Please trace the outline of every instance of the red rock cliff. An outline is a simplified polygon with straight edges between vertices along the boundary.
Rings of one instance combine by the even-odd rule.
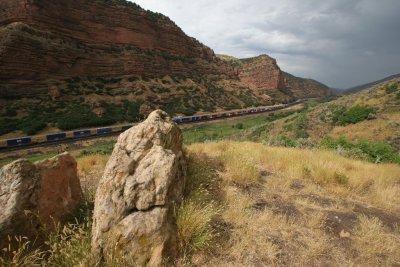
[[[103,93],[110,94],[107,90],[118,88],[126,88],[124,94],[130,94],[132,99],[138,95],[138,86],[144,92],[142,98],[149,102],[165,103],[175,97],[183,97],[182,93],[175,92],[173,86],[176,81],[168,82],[170,93],[163,95],[155,93],[160,88],[149,88],[155,84],[139,84],[148,77],[159,81],[164,77],[182,77],[190,80],[184,86],[198,92],[198,103],[211,101],[217,107],[219,103],[233,101],[235,106],[245,103],[255,103],[266,95],[270,95],[278,101],[289,97],[278,90],[294,88],[296,96],[307,97],[310,91],[324,91],[326,88],[314,88],[308,91],[297,85],[297,81],[292,79],[289,86],[275,60],[267,56],[241,61],[239,68],[217,58],[212,50],[186,34],[168,18],[160,14],[146,11],[135,4],[121,0],[1,0],[0,5],[0,98],[36,96],[49,94],[59,98],[69,94],[66,90],[78,90],[74,95],[83,95],[82,90],[87,89],[85,94],[96,93],[101,89]],[[239,88],[249,88],[253,90],[253,101],[240,99]],[[92,77],[99,79],[117,80],[109,88],[91,83]],[[79,85],[70,83],[71,78],[82,80]],[[140,81],[132,83],[133,76],[138,77]],[[193,100],[184,100],[193,106]],[[104,99],[103,95],[95,99]],[[232,98],[231,94],[238,95]]]
[[[249,84],[250,87],[255,89],[262,90],[260,89],[269,90],[274,90],[285,87],[284,81],[284,77],[282,72],[278,66],[276,60],[266,55],[262,55],[255,58],[241,59],[242,65],[240,69],[239,76],[241,80]]]

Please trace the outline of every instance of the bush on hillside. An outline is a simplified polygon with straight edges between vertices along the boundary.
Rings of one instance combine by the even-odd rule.
[[[243,123],[238,123],[233,126],[238,129],[243,129],[244,127]]]
[[[369,118],[370,115],[375,114],[375,110],[373,107],[367,106],[356,105],[348,109],[346,108],[347,107],[331,105],[330,108],[332,112],[332,122],[338,125],[343,125],[354,124],[365,120]]]
[[[18,128],[19,120],[7,119],[2,119],[4,120],[0,120],[0,126],[1,124],[0,131],[0,135],[6,134],[15,130]]]
[[[281,135],[274,136],[270,138],[267,138],[267,140],[265,140],[269,145],[274,146],[292,147],[296,147],[297,145],[297,144],[296,140],[286,135],[281,134]]]
[[[2,114],[1,115],[1,116],[8,117],[15,117],[17,115],[17,111],[15,109],[11,108],[7,108],[5,112]]]
[[[396,92],[398,89],[398,85],[397,83],[393,83],[389,85],[388,83],[385,87],[385,90],[388,95],[389,94]]]
[[[124,101],[123,103],[124,107],[126,110],[126,120],[130,122],[135,122],[139,121],[143,119],[143,115],[140,114],[140,108],[144,101],[140,99],[139,99],[132,102],[128,101]]]
[[[92,112],[90,108],[85,106],[80,105],[76,105],[58,119],[57,124],[58,128],[62,130],[70,130],[79,128],[84,127],[90,127],[103,126],[112,124],[116,122],[114,119],[107,117],[99,117],[94,113]]]
[[[27,135],[33,135],[35,134],[46,127],[47,125],[45,122],[39,119],[28,119],[24,121],[23,122],[20,126],[20,129]]]
[[[305,112],[301,112],[295,117],[292,123],[285,126],[285,129],[289,131],[293,131],[295,135],[296,138],[307,138],[310,136],[309,135],[306,130],[308,127],[309,120],[308,119]]]
[[[365,159],[375,163],[384,162],[400,163],[400,156],[394,148],[389,144],[385,142],[381,141],[377,142],[373,141],[362,140],[352,141],[343,136],[335,139],[334,137],[326,136],[320,140],[320,148],[334,150],[336,150],[347,156],[350,156],[354,158]]]

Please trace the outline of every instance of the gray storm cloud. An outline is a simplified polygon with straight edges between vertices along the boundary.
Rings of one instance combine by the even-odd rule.
[[[137,0],[136,2],[144,8],[167,15],[179,25],[187,34],[196,38],[213,49],[217,53],[230,55],[241,58],[255,56],[261,54],[268,54],[276,58],[281,68],[295,75],[318,80],[332,87],[345,88],[380,79],[393,74],[400,73],[400,36],[398,28],[400,27],[400,0],[301,0],[245,0],[199,0],[195,1],[173,0]]]

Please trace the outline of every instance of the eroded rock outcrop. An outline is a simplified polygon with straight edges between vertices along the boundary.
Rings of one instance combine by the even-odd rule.
[[[243,88],[252,88],[257,97],[265,94],[265,89],[277,93],[273,95],[276,100],[284,100],[287,96],[276,89],[286,88],[283,75],[275,60],[265,55],[252,59],[243,60],[239,69],[237,64],[231,65],[217,58],[213,50],[187,35],[169,18],[160,14],[145,10],[131,2],[119,0],[77,0],[73,1],[51,0],[1,0],[0,5],[0,98],[21,98],[29,96],[40,97],[49,96],[55,99],[69,100],[75,89],[81,91],[77,95],[81,96],[83,92],[101,95],[102,100],[107,101],[103,87],[114,90],[113,95],[125,96],[131,93],[150,103],[157,102],[149,98],[145,99],[139,91],[147,88],[145,80],[151,78],[155,87],[164,87],[169,83],[158,83],[157,79],[163,80],[167,76],[174,77],[174,87],[188,85],[179,83],[178,79],[192,80],[191,88],[203,88],[205,96],[221,101],[220,106],[224,107],[223,102],[238,102],[226,97]],[[306,92],[297,89],[295,95],[301,97],[326,93],[326,86],[314,86]],[[172,92],[156,95],[167,103],[175,97],[183,98],[179,91],[171,90]],[[300,88],[296,79],[292,79],[288,90]],[[152,90],[147,90],[144,95],[151,96]],[[223,88],[225,93],[219,94],[219,88]],[[138,77],[147,77],[141,81]],[[116,81],[115,87],[110,81]],[[124,92],[118,90],[122,88]]]
[[[178,127],[164,111],[156,110],[150,114],[146,121],[126,131],[120,136],[109,161],[96,193],[92,245],[95,254],[104,260],[109,256],[131,258],[139,266],[161,266],[164,260],[173,260],[177,253],[176,232],[174,206],[180,203],[184,189],[186,168],[182,149],[182,133]]]
[[[242,82],[244,83],[260,95],[265,94],[271,95],[275,99],[285,99],[289,100],[293,97],[299,98],[308,97],[323,97],[329,95],[328,87],[314,80],[296,77],[288,73],[282,71],[278,65],[276,60],[266,55],[261,55],[257,57],[239,60],[239,76]]]
[[[77,173],[77,164],[74,158],[66,152],[60,155],[51,159],[44,160],[36,163],[36,166],[40,174],[40,191],[38,199],[38,209],[41,221],[49,227],[53,226],[53,220],[61,221],[74,212],[79,203],[82,192],[80,182]]]
[[[81,189],[77,173],[77,168],[76,161],[69,154],[65,153],[54,158],[42,161],[35,164],[23,159],[14,162],[3,167],[0,171],[0,206],[4,209],[0,214],[0,247],[6,246],[8,242],[8,236],[24,236],[34,240],[41,235],[41,230],[45,225],[47,230],[54,228],[54,222],[62,221],[76,209],[80,199],[81,193]]]

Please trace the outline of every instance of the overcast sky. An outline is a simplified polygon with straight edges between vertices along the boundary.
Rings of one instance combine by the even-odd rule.
[[[198,0],[194,1],[182,0],[134,0],[143,8],[162,13],[168,16],[189,35],[194,37],[213,49],[217,54],[226,54],[241,58],[267,54],[277,59],[279,66],[284,70],[298,76],[316,79],[332,87],[346,88],[380,79],[390,75],[400,73],[400,0]]]

